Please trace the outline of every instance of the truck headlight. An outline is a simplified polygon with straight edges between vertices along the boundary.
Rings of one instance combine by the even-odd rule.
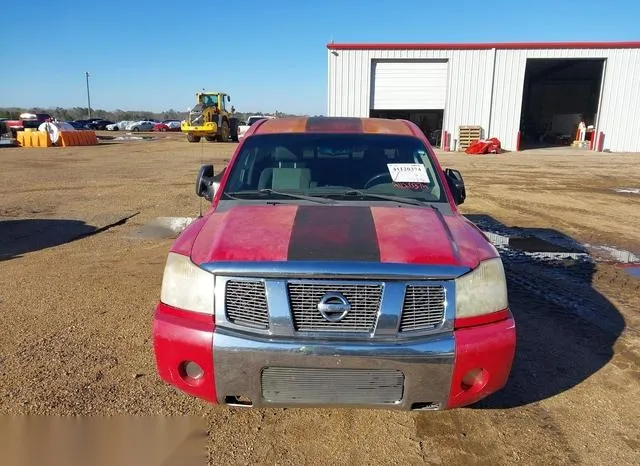
[[[455,315],[456,319],[480,316],[500,311],[508,308],[508,298],[506,280],[503,264],[500,258],[494,258],[483,262],[474,270],[455,280],[456,288],[456,308]]]
[[[167,259],[162,282],[161,295],[161,302],[173,307],[189,311],[213,315],[214,311],[214,275],[195,265],[188,256],[173,253],[169,253]]]

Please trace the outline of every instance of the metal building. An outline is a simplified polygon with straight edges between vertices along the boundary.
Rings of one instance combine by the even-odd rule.
[[[497,137],[506,150],[570,144],[575,140],[577,125],[581,119],[590,128],[586,140],[592,140],[592,150],[600,150],[640,152],[640,42],[598,42],[594,43],[516,43],[468,44],[328,44],[328,116],[341,116],[405,118],[416,122],[437,146],[455,150],[460,126],[480,126],[484,138]]]

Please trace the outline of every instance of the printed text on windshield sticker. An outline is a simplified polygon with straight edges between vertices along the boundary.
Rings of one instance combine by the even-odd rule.
[[[429,183],[429,179],[428,174],[424,165],[416,163],[413,164],[409,163],[392,163],[387,165],[393,182],[398,183]]]

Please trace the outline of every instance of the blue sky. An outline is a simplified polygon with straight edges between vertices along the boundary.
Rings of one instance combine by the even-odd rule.
[[[86,106],[85,70],[90,72],[92,107],[110,110],[118,108],[160,111],[171,108],[183,110],[192,105],[194,92],[201,88],[227,90],[237,110],[321,114],[326,112],[327,44],[332,37],[336,42],[448,42],[638,40],[640,35],[637,19],[640,12],[640,3],[634,0],[597,1],[555,0],[478,2],[462,0],[448,2],[420,0],[388,1],[377,0],[267,1],[205,2],[112,0],[99,2],[60,0],[51,3],[37,0],[22,8],[17,0],[3,6],[0,22],[0,107],[11,106]]]

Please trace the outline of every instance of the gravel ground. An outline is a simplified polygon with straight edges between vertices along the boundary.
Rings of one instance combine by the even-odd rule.
[[[640,455],[640,336],[640,281],[615,264],[571,261],[555,264],[505,255],[511,304],[518,324],[518,351],[508,387],[478,405],[449,412],[406,413],[356,410],[239,410],[210,405],[177,392],[156,377],[151,342],[151,317],[159,292],[164,262],[171,238],[144,239],[135,234],[148,222],[159,216],[197,217],[201,204],[194,194],[195,173],[203,161],[213,162],[217,171],[224,167],[236,144],[187,144],[182,134],[165,134],[152,141],[105,142],[93,147],[36,149],[0,148],[0,409],[7,427],[11,415],[156,415],[153,426],[170,416],[192,415],[202,423],[205,435],[190,446],[205,442],[210,464],[503,464],[636,464]],[[441,165],[461,169],[469,189],[462,211],[475,221],[488,221],[525,232],[542,229],[584,243],[612,246],[640,253],[640,196],[613,190],[639,186],[640,156],[631,154],[594,154],[565,149],[552,149],[488,156],[440,153]],[[47,450],[35,446],[33,436],[28,449]]]

